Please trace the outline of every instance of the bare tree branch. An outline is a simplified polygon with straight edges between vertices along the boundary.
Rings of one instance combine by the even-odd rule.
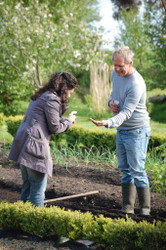
[[[166,13],[166,5],[164,1],[165,0],[162,0],[162,2]]]

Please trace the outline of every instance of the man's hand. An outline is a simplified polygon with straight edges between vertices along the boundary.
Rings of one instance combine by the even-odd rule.
[[[72,122],[74,125],[76,117],[75,114],[77,114],[77,111],[73,111],[68,115],[67,119],[68,117]]]
[[[118,105],[114,103],[115,99],[113,99],[109,102],[109,106],[112,112],[116,114],[119,113],[120,109],[119,110],[119,105]]]
[[[91,118],[89,119],[97,126],[107,126],[108,124],[106,120],[98,121],[95,120]]]

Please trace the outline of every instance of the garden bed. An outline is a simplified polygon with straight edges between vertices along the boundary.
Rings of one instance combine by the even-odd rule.
[[[46,206],[55,205],[65,209],[78,210],[85,212],[89,211],[95,215],[103,214],[105,217],[116,218],[126,218],[125,214],[121,212],[121,183],[120,185],[121,174],[117,168],[110,167],[106,167],[103,169],[101,165],[97,167],[92,163],[87,166],[84,161],[80,161],[79,166],[74,162],[67,168],[63,165],[54,165],[53,177],[48,179],[48,183],[46,193],[46,199],[55,199],[55,198],[98,190],[100,192],[95,195],[85,197],[70,199],[48,203]],[[0,201],[6,200],[12,203],[19,200],[22,182],[19,167],[15,163],[8,161],[1,151],[0,160]],[[128,216],[138,222],[144,220],[152,223],[154,221],[165,221],[166,215],[166,197],[161,198],[161,195],[151,191],[151,216],[143,216],[139,215],[139,209],[138,198],[136,201],[135,210],[135,214]]]

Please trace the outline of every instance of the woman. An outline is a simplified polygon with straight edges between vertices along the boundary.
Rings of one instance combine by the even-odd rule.
[[[69,129],[75,121],[77,112],[73,111],[64,120],[62,117],[67,108],[67,101],[70,96],[78,86],[78,83],[75,77],[71,74],[67,72],[55,72],[51,77],[47,84],[41,88],[32,95],[30,103],[23,120],[18,129],[12,145],[8,159],[17,162],[20,166],[23,183],[21,194],[21,200],[25,202],[29,201],[36,206],[40,206],[44,207],[45,192],[47,184],[47,175],[52,176],[53,162],[50,153],[49,141],[50,141],[51,134],[56,134],[61,133]]]

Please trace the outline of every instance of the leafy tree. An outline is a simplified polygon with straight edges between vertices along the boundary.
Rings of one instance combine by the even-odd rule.
[[[143,18],[140,14],[136,13],[134,8],[129,11],[125,9],[122,10],[119,16],[120,20],[119,30],[120,30],[118,35],[115,39],[114,47],[124,45],[128,45],[132,49],[135,54],[134,61],[134,65],[143,76],[146,82],[147,86],[149,90],[157,87],[164,88],[166,80],[165,78],[166,72],[166,39],[164,34],[166,34],[166,17],[163,13],[162,2],[152,5],[146,2]],[[155,2],[154,0],[150,2]]]
[[[113,4],[113,16],[115,19],[119,19],[119,15],[122,9],[126,9],[124,10],[129,11],[132,9],[133,9],[137,12],[139,12],[139,6],[142,5],[142,1],[138,0],[124,0],[126,1],[122,0],[110,0]]]
[[[134,65],[137,69],[143,76],[145,80],[148,87],[150,88],[151,84],[153,83],[150,75],[151,73],[150,69],[153,65],[153,59],[155,55],[152,49],[151,45],[148,41],[148,37],[146,33],[145,32],[145,25],[143,21],[139,15],[135,13],[134,9],[130,10],[129,12],[124,9],[121,11],[120,18],[120,25],[121,23],[119,30],[120,30],[118,36],[115,38],[114,47],[125,45],[129,46],[130,48],[134,53],[135,54],[134,59]]]
[[[88,1],[78,1],[74,0],[58,1],[40,1],[36,0],[22,1],[14,1],[4,0],[0,5],[0,27],[1,31],[0,36],[0,95],[3,112],[8,115],[12,112],[12,105],[13,101],[19,100],[30,96],[34,89],[39,87],[50,73],[57,71],[63,71],[67,70],[71,72],[77,69],[87,70],[92,59],[98,57],[98,53],[101,45],[101,39],[99,34],[91,29],[87,22],[88,16]]]
[[[151,76],[153,79],[154,83],[153,87],[155,88],[156,87],[165,88],[166,84],[166,15],[165,10],[163,6],[162,1],[148,0],[144,2],[145,8],[144,19],[146,24],[145,27],[145,32],[148,38],[148,42],[151,44],[153,52],[155,53],[155,58],[153,58],[153,66],[151,69]]]

